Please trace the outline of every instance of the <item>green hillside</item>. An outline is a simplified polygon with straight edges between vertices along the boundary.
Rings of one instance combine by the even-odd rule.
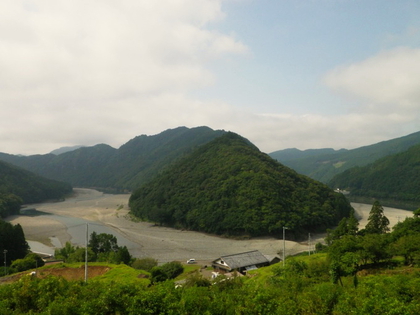
[[[351,196],[358,196],[375,198],[380,199],[409,201],[419,203],[420,201],[420,145],[416,145],[404,152],[385,157],[369,165],[350,169],[334,177],[329,184],[332,187],[337,187],[351,191]]]
[[[303,253],[294,257],[287,256],[286,261],[247,271],[244,276],[238,272],[230,274],[221,274],[215,278],[210,278],[211,268],[198,264],[190,265],[173,262],[153,267],[148,271],[133,268],[123,264],[88,263],[88,281],[84,283],[84,263],[62,263],[38,268],[0,278],[0,314],[81,314],[85,315],[120,314],[222,314],[258,314],[263,315],[282,314],[293,315],[297,314],[318,315],[333,314],[340,315],[355,314],[359,315],[374,314],[392,315],[401,314],[420,314],[420,208],[414,215],[397,224],[392,232],[388,233],[359,230],[357,226],[347,229],[350,218],[343,218],[338,229],[334,230],[328,246],[317,245],[323,251],[309,254]],[[371,213],[379,214],[383,210],[379,203],[378,208],[372,207]],[[378,222],[373,216],[368,223]],[[160,276],[172,274],[170,278]]]
[[[301,175],[277,162],[261,152],[247,140],[233,133],[226,133],[198,149],[173,165],[162,174],[134,192],[129,200],[132,213],[140,218],[171,226],[224,235],[280,235],[283,226],[287,226],[290,230],[289,234],[297,236],[306,231],[320,231],[337,223],[343,216],[347,216],[351,208],[349,204],[343,196],[335,193],[325,185]]]
[[[412,146],[420,143],[420,131],[406,136],[350,150],[341,149],[336,151],[331,149],[318,149],[301,151],[296,149],[290,149],[282,150],[270,153],[270,156],[285,165],[295,170],[300,173],[325,183],[329,182],[334,176],[350,168],[357,166],[364,166],[373,162],[383,157],[405,151]]]
[[[4,162],[0,162],[0,217],[4,217],[8,215],[17,213],[19,211],[21,203],[34,203],[49,200],[56,200],[64,198],[65,195],[71,193],[72,187],[68,184],[44,178]]]
[[[157,135],[151,136],[140,135],[129,141],[118,149],[113,148],[105,144],[101,144],[91,147],[84,147],[57,155],[53,154],[24,156],[18,156],[0,153],[0,160],[13,164],[45,177],[61,181],[66,181],[77,187],[86,187],[121,191],[126,190],[130,191],[140,186],[178,158],[190,152],[195,148],[207,142],[224,133],[224,131],[215,131],[207,127],[188,128],[184,127],[167,130]]]

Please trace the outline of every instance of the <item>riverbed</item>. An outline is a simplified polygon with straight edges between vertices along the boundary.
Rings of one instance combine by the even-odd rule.
[[[84,247],[86,243],[86,232],[106,233],[116,235],[119,246],[126,246],[134,257],[152,257],[163,263],[175,260],[182,261],[192,258],[205,262],[213,260],[221,256],[254,250],[258,250],[265,255],[282,255],[283,240],[268,237],[245,240],[228,239],[212,235],[157,226],[147,222],[135,222],[130,219],[128,206],[129,194],[114,195],[101,193],[95,190],[76,188],[74,196],[62,202],[27,205],[26,209],[35,209],[31,215],[22,215],[9,217],[7,221],[16,224],[21,224],[31,249],[36,252],[53,253],[55,249],[64,246],[66,242],[70,242],[76,246]],[[290,255],[304,251],[313,250],[315,243],[322,240],[325,235],[311,235],[311,242],[300,242],[285,241],[286,255]],[[411,215],[412,217],[412,212],[398,209],[384,207],[384,212],[390,221],[391,226]],[[359,204],[352,204],[360,221],[360,229],[366,224],[371,205]]]

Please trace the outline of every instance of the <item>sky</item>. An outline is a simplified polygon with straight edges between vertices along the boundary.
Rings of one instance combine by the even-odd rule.
[[[115,0],[2,0],[0,7],[0,152],[25,155],[44,154],[61,147],[79,145],[89,146],[105,143],[117,148],[136,136],[157,134],[165,130],[182,126],[191,127],[203,126],[235,132],[250,140],[262,151],[268,153],[286,148],[311,149],[318,148],[351,149],[407,135],[420,130],[420,1],[414,0]]]

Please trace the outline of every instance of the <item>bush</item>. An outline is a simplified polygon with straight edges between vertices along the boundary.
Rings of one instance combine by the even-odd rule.
[[[144,270],[149,272],[153,269],[152,268],[157,266],[158,265],[158,261],[157,260],[153,258],[147,257],[148,258],[136,259],[135,259],[131,266],[135,269]]]
[[[183,273],[184,269],[181,263],[179,262],[174,261],[165,264],[161,267],[166,274],[167,274],[169,279],[173,279],[177,277],[179,275]]]
[[[181,263],[174,261],[175,262],[170,262],[163,265],[159,267],[153,267],[151,270],[152,282],[161,282],[169,279],[173,279],[177,277],[179,275],[183,273],[184,269]]]
[[[21,272],[26,270],[33,269],[38,267],[42,267],[45,263],[44,262],[39,255],[38,255],[34,253],[31,253],[27,255],[22,259],[15,259],[11,265],[11,269],[15,272]]]

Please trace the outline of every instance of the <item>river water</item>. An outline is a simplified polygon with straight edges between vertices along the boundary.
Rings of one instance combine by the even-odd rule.
[[[91,232],[112,234],[117,238],[119,246],[125,246],[134,257],[152,257],[158,259],[161,263],[176,260],[185,261],[191,258],[208,261],[221,256],[255,250],[267,255],[276,255],[282,250],[284,243],[275,238],[258,238],[246,240],[237,240],[224,238],[191,231],[177,230],[159,226],[146,222],[133,222],[126,216],[129,212],[128,205],[129,195],[107,195],[91,189],[76,189],[76,196],[59,203],[49,203],[30,205],[29,207],[38,211],[34,216],[26,215],[17,216],[7,219],[14,224],[21,224],[32,251],[52,254],[56,248],[62,248],[67,240],[76,246],[85,247],[86,241],[86,228],[90,236]],[[412,215],[409,211],[384,207],[384,212],[392,226],[401,220]],[[371,205],[359,204],[351,204],[355,209],[359,219],[359,228],[363,228],[367,221]],[[286,240],[285,244],[287,253],[294,254],[308,250],[308,244],[304,242],[300,243]],[[312,235],[313,244],[323,239],[323,235],[316,236]]]
[[[39,216],[61,222],[66,228],[66,232],[70,235],[71,239],[70,241],[74,246],[85,247],[87,235],[90,236],[94,231],[98,234],[102,233],[111,234],[116,237],[119,246],[126,246],[130,252],[138,248],[138,245],[125,237],[117,231],[99,222],[86,220],[82,218],[69,217],[52,214],[48,214]],[[65,247],[58,238],[50,235],[50,241],[54,247],[51,247],[36,241],[27,241],[32,251],[37,252],[53,254],[55,248]]]

